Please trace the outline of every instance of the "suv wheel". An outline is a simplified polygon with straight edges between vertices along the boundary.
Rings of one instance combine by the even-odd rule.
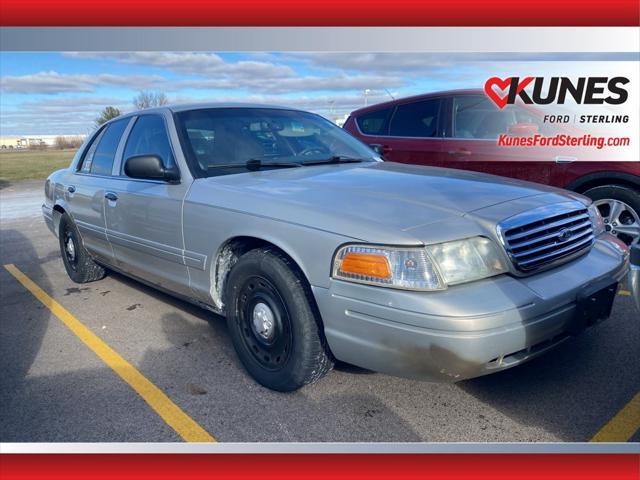
[[[65,268],[70,278],[77,283],[85,283],[102,279],[105,275],[105,269],[93,261],[83,244],[76,226],[70,216],[65,212],[60,219],[59,230],[59,236],[60,250]]]
[[[616,186],[600,186],[587,190],[584,194],[592,199],[599,210],[604,219],[607,231],[616,236],[628,245],[640,243],[640,192],[628,187]]]
[[[277,391],[292,391],[319,380],[333,367],[333,360],[321,331],[320,323],[306,280],[289,258],[269,248],[261,248],[249,252],[242,256],[232,269],[227,280],[226,303],[227,323],[233,343],[241,361],[249,373],[262,385]]]

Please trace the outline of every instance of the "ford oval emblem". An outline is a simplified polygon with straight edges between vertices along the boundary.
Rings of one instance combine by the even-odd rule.
[[[558,242],[561,243],[565,242],[571,238],[572,236],[572,232],[571,230],[567,228],[563,228],[559,233],[557,237],[556,237]]]

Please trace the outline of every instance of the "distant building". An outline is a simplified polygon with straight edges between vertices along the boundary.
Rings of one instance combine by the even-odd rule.
[[[39,148],[47,146],[55,146],[57,137],[61,137],[71,139],[76,138],[80,138],[84,139],[87,135],[83,134],[78,134],[76,135],[38,135],[16,136],[0,136],[0,149],[4,150],[9,149],[18,149]]]

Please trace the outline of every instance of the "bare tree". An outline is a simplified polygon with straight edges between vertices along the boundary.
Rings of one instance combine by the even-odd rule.
[[[83,141],[83,137],[79,136],[57,136],[55,139],[55,148],[60,149],[77,149],[82,145]]]
[[[154,92],[150,91],[142,91],[133,99],[133,103],[136,109],[145,109],[164,105],[168,103],[168,97],[163,93],[158,91]]]
[[[121,115],[121,111],[118,108],[110,106],[106,106],[102,111],[99,117],[96,118],[95,121],[96,126],[99,126],[112,119],[117,117]]]

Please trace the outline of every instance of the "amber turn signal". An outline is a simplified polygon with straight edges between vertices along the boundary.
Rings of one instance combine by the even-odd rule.
[[[388,259],[383,255],[365,253],[351,252],[345,255],[341,262],[339,270],[342,273],[367,276],[382,279],[390,279],[392,276],[391,268]]]

